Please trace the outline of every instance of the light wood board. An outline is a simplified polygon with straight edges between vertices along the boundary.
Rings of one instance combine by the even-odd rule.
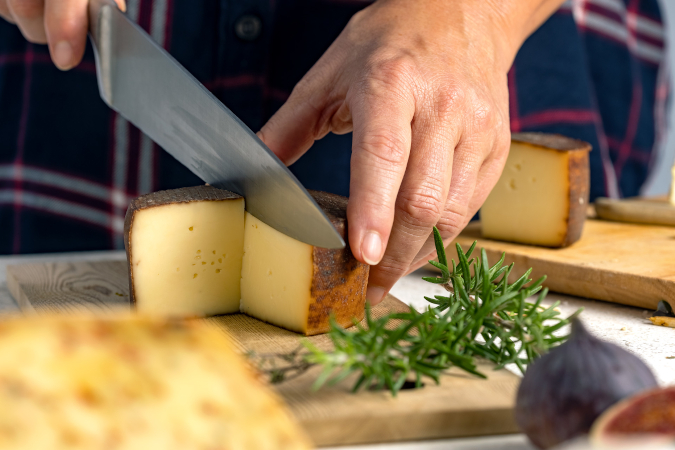
[[[476,239],[478,248],[486,248],[489,263],[495,263],[506,251],[506,264],[515,263],[512,280],[518,279],[528,268],[533,267],[532,278],[536,279],[543,275],[547,275],[546,285],[551,291],[635,306],[655,311],[660,300],[666,300],[675,306],[675,227],[653,226],[595,220],[586,220],[581,240],[564,249],[554,249],[483,239],[479,222],[472,223],[463,231],[448,249],[448,257],[456,259],[455,242],[460,244],[465,252]]]
[[[421,390],[403,390],[395,399],[387,392],[362,391],[357,394],[349,393],[354,379],[348,379],[338,385],[313,392],[311,386],[320,370],[316,368],[299,377],[274,386],[299,422],[318,446],[341,445],[511,433],[518,431],[512,414],[519,378],[508,371],[493,371],[491,365],[483,364],[479,369],[490,377],[487,381],[456,371],[444,376],[439,387],[430,382]],[[60,263],[19,265],[7,267],[7,282],[9,289],[23,311],[33,313],[70,312],[89,312],[103,314],[129,307],[127,276],[124,262]],[[253,351],[257,353],[275,353],[293,350],[300,345],[301,336],[241,314],[234,314],[204,319],[224,329],[243,351]],[[376,317],[396,310],[406,310],[407,306],[390,296],[372,311]],[[321,348],[330,348],[331,344],[327,336],[315,336],[308,339]]]

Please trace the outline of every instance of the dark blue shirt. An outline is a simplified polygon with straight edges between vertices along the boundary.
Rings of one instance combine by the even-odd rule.
[[[125,120],[109,109],[99,98],[92,52],[88,47],[83,63],[65,74],[52,65],[46,47],[27,43],[16,27],[3,21],[0,25],[0,254],[121,248],[123,218],[130,199],[150,191],[200,184],[198,179]],[[524,43],[508,76],[512,131],[535,130],[560,133],[591,142],[592,196],[636,195],[647,177],[663,131],[664,107],[668,92],[663,74],[664,32],[656,0],[579,0],[565,5]],[[258,130],[284,102],[293,88],[338,35],[353,14],[370,2],[351,0],[128,0],[128,13],[253,130]],[[290,168],[306,187],[348,195],[351,136],[328,135]]]

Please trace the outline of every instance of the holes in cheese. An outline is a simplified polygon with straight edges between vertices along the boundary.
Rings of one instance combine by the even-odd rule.
[[[213,327],[197,322],[167,322],[138,318],[91,319],[43,317],[4,320],[1,326],[0,343],[0,440],[3,449],[253,449],[305,450],[313,447],[280,401],[245,362],[225,334]]]
[[[286,236],[247,213],[246,218],[241,286],[241,312],[281,327],[308,335],[324,333],[329,330],[331,313],[339,324],[345,327],[351,326],[354,320],[360,321],[364,317],[365,295],[369,266],[359,262],[354,258],[348,245],[343,249],[323,249],[300,242]],[[310,192],[346,242],[346,198],[321,192]]]
[[[537,133],[513,133],[510,152],[502,175],[482,207],[480,214],[483,236],[487,238],[551,247],[567,247],[580,238],[585,219],[590,187],[588,154],[591,146],[585,142],[556,135]]]
[[[129,265],[131,297],[139,312],[165,316],[189,317],[241,312],[281,327],[308,335],[328,332],[331,314],[340,325],[347,327],[363,318],[369,266],[358,262],[353,256],[349,247],[337,250],[318,248],[297,241],[275,230],[244,211],[244,198],[208,185],[149,194],[133,201],[127,213],[125,240]],[[311,192],[341,235],[346,239],[346,198],[321,192]]]
[[[131,299],[139,312],[158,315],[188,317],[230,313],[239,311],[241,259],[243,252],[244,212],[244,199],[236,194],[208,186],[200,186],[153,193],[136,199],[130,204],[125,223],[125,242],[129,265]],[[219,259],[214,253],[233,255],[229,258]]]

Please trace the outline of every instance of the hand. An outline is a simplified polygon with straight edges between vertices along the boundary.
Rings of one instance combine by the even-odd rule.
[[[0,0],[0,15],[8,21],[17,25],[26,39],[32,43],[49,44],[50,54],[56,66],[62,70],[68,70],[78,65],[81,60],[85,50],[88,27],[88,8],[89,0]],[[115,0],[119,7],[124,11],[126,7],[124,0]]]
[[[350,195],[348,209],[349,241],[353,254],[358,260],[372,265],[367,296],[371,304],[378,303],[400,277],[420,266],[435,255],[431,229],[436,224],[447,243],[463,229],[485,200],[501,173],[508,153],[510,138],[508,107],[507,72],[518,48],[529,34],[559,6],[562,0],[379,0],[354,16],[339,37],[294,89],[289,99],[258,134],[285,164],[292,164],[318,139],[330,132],[341,134],[353,131]]]

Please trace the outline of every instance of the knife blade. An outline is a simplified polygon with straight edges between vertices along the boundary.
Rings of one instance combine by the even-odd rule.
[[[318,205],[290,171],[250,129],[149,36],[146,32],[126,17],[111,0],[91,0],[89,4],[89,35],[94,47],[100,95],[106,104],[140,129],[175,158],[203,180],[211,185],[232,191],[245,197],[246,209],[260,220],[290,237],[312,245],[327,248],[343,248],[346,244]]]

